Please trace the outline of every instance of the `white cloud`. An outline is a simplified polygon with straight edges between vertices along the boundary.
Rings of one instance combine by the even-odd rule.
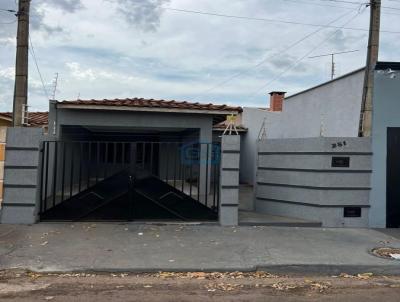
[[[79,63],[75,62],[68,62],[67,61],[66,66],[70,71],[71,75],[76,79],[81,80],[86,80],[93,81],[97,78],[94,71],[91,69],[90,68],[86,69],[82,69]]]
[[[265,104],[269,90],[281,89],[292,93],[329,79],[329,58],[308,59],[307,55],[298,65],[297,61],[315,47],[314,55],[351,49],[360,49],[359,52],[338,56],[336,60],[342,74],[360,67],[365,63],[367,33],[362,31],[341,30],[323,45],[316,47],[336,30],[324,29],[292,48],[286,47],[317,29],[314,27],[234,19],[162,10],[160,6],[238,15],[325,24],[349,11],[348,9],[320,6],[293,1],[273,0],[172,0],[168,1],[156,0],[38,0],[32,1],[33,15],[31,36],[45,83],[51,83],[55,72],[59,73],[59,84],[56,98],[73,99],[80,93],[81,97],[90,98],[139,97],[170,98],[221,103],[235,103],[245,106],[249,104]],[[0,28],[0,66],[13,66],[15,59],[15,39],[16,23]],[[30,103],[36,108],[46,109],[48,104],[36,70],[31,59],[30,64]],[[382,33],[380,59],[399,61],[398,49],[400,45],[399,35]],[[0,110],[11,110],[9,99],[13,92],[13,82],[7,70],[8,78],[0,73]],[[382,29],[395,30],[400,27],[400,20],[397,15],[382,15]],[[368,28],[368,10],[346,25],[353,27]],[[352,13],[334,24],[339,26],[351,18]],[[330,3],[330,5],[352,7],[355,15],[357,7],[351,5]],[[0,13],[0,21],[11,17]],[[287,69],[281,77],[276,77]],[[51,85],[45,84],[49,91]],[[264,59],[264,63],[256,67]],[[270,85],[265,85],[275,79]]]
[[[2,68],[4,67],[0,66],[0,77],[11,80],[14,80],[15,76],[15,68],[13,67],[8,67]]]

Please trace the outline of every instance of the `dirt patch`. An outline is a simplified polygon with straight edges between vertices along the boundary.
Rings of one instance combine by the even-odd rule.
[[[372,250],[372,254],[376,256],[381,257],[387,259],[396,260],[400,260],[400,248],[384,247],[380,247],[382,248],[376,248]]]
[[[331,299],[337,295],[341,295],[341,301],[369,301],[372,296],[381,297],[383,293],[390,293],[395,299],[386,299],[385,301],[397,301],[400,294],[400,277],[375,276],[370,273],[351,275],[345,273],[335,276],[326,277],[316,276],[299,276],[293,277],[281,275],[270,274],[266,272],[242,272],[222,273],[188,272],[182,273],[162,272],[150,274],[118,273],[66,273],[62,274],[29,272],[25,271],[2,271],[0,275],[0,301],[8,301],[83,301],[88,302],[131,301],[189,301],[193,302],[202,301],[265,301],[265,296],[269,297],[269,301],[326,301],[340,301]],[[363,294],[367,299],[361,300],[355,300],[350,297]]]

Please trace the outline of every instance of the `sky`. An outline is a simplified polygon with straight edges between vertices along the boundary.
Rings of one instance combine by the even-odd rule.
[[[369,9],[362,5],[362,0],[342,1],[334,0],[31,0],[30,35],[32,45],[29,58],[29,90],[28,101],[31,111],[48,110],[48,99],[54,95],[57,100],[120,98],[131,98],[136,97],[262,107],[268,106],[268,93],[272,91],[285,91],[291,94],[324,82],[330,79],[330,57],[308,58],[327,53],[358,50],[354,52],[335,56],[336,74],[339,76],[364,66],[368,39]],[[12,110],[16,37],[16,17],[8,12],[0,11],[0,111]],[[382,0],[382,6],[391,7],[382,9],[381,30],[399,32],[395,33],[381,32],[379,61],[400,61],[400,4],[400,0]],[[0,0],[0,9],[16,9],[15,0]],[[41,77],[33,60],[32,49],[36,57]],[[58,72],[58,84],[55,91],[53,81]],[[238,16],[246,18],[224,17],[220,15]],[[202,14],[198,12],[217,14],[219,16]]]

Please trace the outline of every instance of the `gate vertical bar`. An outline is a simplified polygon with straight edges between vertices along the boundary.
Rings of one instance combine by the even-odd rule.
[[[179,160],[180,172],[181,186],[181,191],[184,192],[184,171],[183,156],[183,152],[182,147],[183,149],[183,145],[181,142],[179,145]]]
[[[166,175],[165,182],[168,183],[169,162],[169,147],[168,149],[169,143],[166,143],[166,153],[165,151],[166,157]]]
[[[71,143],[71,161],[70,182],[70,198],[72,197],[73,193],[73,182],[74,166],[74,143]]]
[[[95,177],[96,181],[95,184],[97,184],[99,179],[99,173],[100,157],[100,142],[97,142],[96,145],[96,170],[95,168],[96,172],[96,179]]]
[[[152,141],[150,144],[150,172],[152,176],[153,174],[153,160],[154,144]]]
[[[87,171],[87,188],[91,187],[90,186],[90,182],[91,166],[91,142],[88,142],[88,154]]]
[[[63,149],[62,150],[62,174],[61,191],[61,202],[64,201],[65,185],[65,173],[66,155],[66,142],[62,142]]]
[[[43,195],[44,177],[45,171],[44,171],[45,147],[45,142],[42,142],[41,151],[41,156],[40,175],[40,204],[39,213],[42,213],[43,211]]]
[[[201,144],[202,146],[201,142],[199,145],[199,149],[196,151],[200,152],[198,154],[198,167],[197,184],[197,201],[200,202],[200,194],[201,190],[200,186],[201,176],[200,170],[201,172]]]
[[[49,142],[45,142],[45,147],[47,147],[46,157],[46,161],[45,165],[46,169],[45,173],[45,177],[44,202],[44,210],[47,210],[47,201],[48,187],[48,183],[49,165],[49,158],[50,148],[50,144]],[[46,152],[46,149],[45,150]]]
[[[52,190],[53,204],[53,208],[56,204],[56,199],[57,175],[57,155],[58,147],[58,143],[56,140],[54,148],[54,159],[53,176],[53,186]]]
[[[107,175],[108,165],[108,142],[105,142],[105,147],[104,164],[104,179],[106,179],[108,174]]]
[[[205,204],[207,207],[208,199],[208,186],[209,172],[209,143],[207,143],[206,146],[207,146],[206,155],[206,174],[205,191]]]
[[[174,176],[173,185],[175,189],[176,187],[176,178],[177,162],[177,158],[178,152],[175,152],[179,149],[175,147],[179,146],[175,143],[173,144],[174,156],[174,166],[173,170],[174,172]]]
[[[145,167],[145,142],[143,142],[142,145],[142,169],[146,168]]]
[[[82,142],[79,142],[79,147],[80,151],[79,156],[79,179],[78,192],[81,192],[81,188],[82,174],[82,169],[83,153],[83,147]]]

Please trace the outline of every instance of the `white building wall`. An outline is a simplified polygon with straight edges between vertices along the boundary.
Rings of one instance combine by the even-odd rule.
[[[290,138],[317,137],[321,134],[325,137],[354,137],[358,136],[358,129],[363,86],[364,73],[363,69],[351,74],[286,98],[283,105],[281,125],[276,132],[272,131],[271,135],[277,138]]]
[[[254,180],[255,180],[256,166],[257,141],[263,121],[266,120],[266,125],[267,137],[269,137],[271,132],[278,132],[279,123],[281,112],[270,112],[265,109],[244,107],[242,115],[242,123],[248,130],[242,139],[242,145],[240,163],[240,180],[242,183],[253,184]]]
[[[256,168],[256,144],[259,132],[264,119],[266,117],[266,125],[267,138],[295,138],[318,137],[322,134],[325,137],[357,137],[361,104],[364,73],[364,69],[360,69],[329,82],[320,85],[288,97],[283,101],[283,112],[270,112],[266,109],[244,107],[242,115],[242,125],[249,130],[243,138],[240,169],[240,178],[241,182],[252,184],[254,183]]]

